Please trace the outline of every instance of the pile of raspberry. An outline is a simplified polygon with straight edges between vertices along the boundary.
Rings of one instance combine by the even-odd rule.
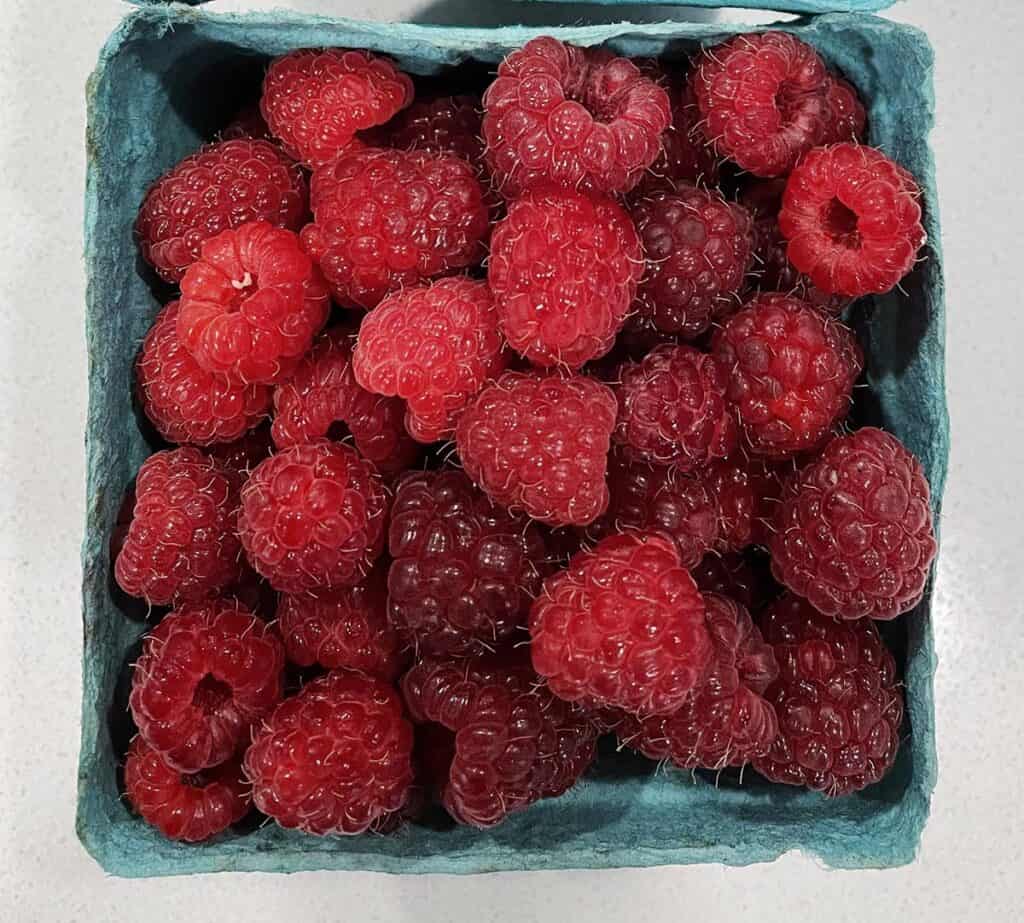
[[[119,588],[149,604],[151,626],[132,668],[130,707],[137,732],[124,759],[127,802],[170,839],[204,841],[256,811],[282,826],[321,836],[392,832],[439,807],[459,823],[485,828],[573,787],[594,763],[601,734],[655,761],[718,773],[751,765],[762,778],[839,797],[878,782],[895,762],[904,708],[898,668],[875,627],[922,601],[936,550],[928,483],[916,458],[892,435],[848,420],[865,355],[844,318],[857,297],[891,291],[913,267],[925,243],[919,189],[909,172],[865,142],[866,114],[855,89],[794,35],[769,32],[738,36],[683,63],[630,59],[541,37],[510,53],[480,95],[421,87],[388,58],[362,50],[298,50],[270,62],[259,99],[212,141],[154,181],[141,203],[135,229],[142,257],[176,292],[156,314],[136,361],[136,392],[155,452],[142,464],[110,546]]]

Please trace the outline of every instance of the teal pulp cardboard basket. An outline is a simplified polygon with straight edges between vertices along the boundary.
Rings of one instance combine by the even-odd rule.
[[[915,855],[936,777],[932,680],[935,664],[929,594],[916,610],[885,629],[905,673],[908,718],[896,767],[883,782],[853,797],[833,800],[789,787],[768,785],[750,771],[739,781],[660,770],[625,753],[608,753],[570,794],[535,805],[487,833],[439,822],[413,825],[397,835],[320,839],[268,826],[233,830],[202,846],[171,843],[130,812],[119,792],[118,766],[127,742],[125,694],[128,668],[147,623],[116,594],[108,546],[124,493],[149,449],[132,405],[132,365],[138,348],[158,309],[162,293],[138,258],[131,227],[146,186],[224,124],[245,93],[254,94],[267,59],[308,45],[360,47],[386,53],[412,74],[426,75],[471,60],[491,65],[533,36],[546,33],[580,45],[605,45],[623,54],[683,58],[703,44],[718,42],[744,28],[714,23],[618,24],[582,27],[481,29],[366,23],[287,12],[232,14],[173,4],[143,7],[127,17],[106,43],[88,87],[86,231],[89,378],[87,516],[84,549],[84,687],[77,829],[83,844],[108,873],[136,877],[221,871],[347,869],[410,873],[616,867],[715,862],[737,865],[768,861],[791,849],[804,850],[836,868],[889,867],[910,862]],[[949,451],[944,385],[944,304],[933,163],[927,140],[933,117],[932,52],[922,32],[862,13],[833,13],[788,22],[783,26],[811,43],[856,85],[869,108],[870,141],[910,169],[921,183],[929,242],[924,259],[895,293],[859,303],[852,320],[867,354],[867,389],[860,389],[855,410],[859,422],[881,425],[901,438],[922,461],[938,514]],[[810,0],[791,0],[790,7],[809,8]]]

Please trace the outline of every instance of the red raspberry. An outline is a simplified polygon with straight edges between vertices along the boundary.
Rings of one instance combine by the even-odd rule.
[[[610,537],[572,559],[569,569],[547,579],[530,612],[531,653],[534,667],[557,696],[589,706],[613,706],[638,715],[668,714],[680,707],[702,676],[711,658],[711,645],[705,624],[705,605],[673,542],[660,534],[633,532]]]
[[[559,365],[575,369],[608,351],[624,322],[644,269],[642,245],[627,213],[612,200],[590,197],[568,190],[540,189],[510,204],[507,217],[494,228],[487,277],[498,306],[503,331],[512,347],[536,365]]]
[[[687,475],[673,467],[651,466],[645,463],[628,463],[616,452],[609,463],[608,480],[610,499],[607,513],[586,529],[590,540],[597,540],[626,530],[657,531],[665,533],[675,541],[683,568],[692,568],[714,546],[718,537],[718,510],[713,496],[700,478]]]
[[[442,784],[442,805],[458,822],[482,828],[493,826],[509,815],[543,798],[559,796],[570,788],[594,760],[597,732],[581,711],[552,696],[522,659],[503,655],[457,661],[426,658],[415,665],[403,678],[402,689],[414,720],[447,729],[448,736],[435,730],[430,741],[435,744],[434,773]]]
[[[777,512],[784,484],[783,473],[777,465],[762,459],[735,456],[711,466],[704,475],[704,481],[714,500],[719,515],[718,539],[714,547],[721,552],[740,551],[751,545],[767,546],[771,534],[771,523]]]
[[[474,167],[482,164],[484,157],[484,144],[481,125],[481,101],[478,97],[466,95],[418,98],[387,123],[362,138],[376,146],[395,148],[401,150],[420,150],[457,155]]]
[[[756,176],[778,176],[788,173],[801,156],[832,133],[838,133],[843,114],[832,109],[833,82],[816,50],[789,33],[766,32],[757,34],[743,34],[703,52],[689,78],[702,118],[701,129],[717,152]]]
[[[263,117],[258,102],[242,107],[224,130],[219,135],[222,140],[249,139],[273,141],[273,136]]]
[[[252,566],[280,592],[295,593],[331,587],[351,586],[361,581],[382,549],[387,504],[385,490],[376,469],[348,446],[322,440],[282,451],[258,465],[242,489],[238,526],[241,542]]]
[[[135,482],[136,498],[129,531],[115,562],[115,577],[120,587],[129,595],[143,598],[153,606],[196,601],[215,595],[241,575],[240,546],[235,531],[237,492],[223,470],[197,448],[181,448],[155,453],[141,465]]]
[[[627,458],[662,465],[672,465],[682,471],[693,471],[706,467],[712,460],[729,455],[738,445],[738,433],[734,416],[725,399],[726,376],[713,358],[689,346],[663,345],[653,350],[640,363],[625,363],[620,370],[620,381],[615,389],[619,404],[619,413],[613,440],[622,447]]]
[[[484,94],[483,130],[488,159],[498,187],[506,197],[513,198],[534,187],[552,181],[564,187],[607,195],[631,190],[659,154],[662,135],[672,120],[667,92],[642,74],[634,63],[603,49],[586,49],[568,45],[550,37],[538,37],[507,56],[498,68],[498,76]]]
[[[220,443],[207,448],[206,453],[215,460],[237,489],[247,480],[252,469],[271,454],[273,449],[270,426],[263,425],[250,431],[237,440],[229,443]]]
[[[307,213],[308,197],[306,181],[300,169],[275,145],[263,140],[235,139],[210,144],[184,159],[149,188],[140,208],[135,227],[143,258],[168,282],[178,284],[191,264],[200,258],[202,244],[219,234],[252,221],[263,220],[280,227],[298,231]]]
[[[862,353],[851,331],[798,299],[775,293],[757,294],[715,334],[711,352],[728,372],[728,397],[734,404],[744,439],[752,452],[761,456],[783,458],[814,447],[849,410],[853,387],[862,367]]]
[[[356,380],[352,361],[354,334],[337,326],[325,332],[303,358],[290,378],[278,385],[274,391],[274,419],[272,430],[275,445],[280,449],[306,444],[323,437],[338,437],[337,424],[341,424],[351,435],[358,451],[385,473],[403,470],[415,461],[419,453],[418,448],[405,432],[403,423],[404,409],[401,401],[382,397],[365,390]]]
[[[717,192],[680,185],[674,194],[663,194],[634,203],[631,213],[646,253],[647,273],[638,291],[638,308],[641,314],[648,316],[659,330],[693,339],[705,331],[714,322],[734,310],[751,261],[752,223],[750,214],[740,205],[726,202]]]
[[[260,106],[262,114],[271,130],[295,157],[313,167],[329,162],[345,149],[357,132],[385,122],[413,100],[413,82],[388,59],[365,52],[330,48],[322,50],[298,50],[273,60],[265,76]]]
[[[230,759],[248,741],[251,728],[281,699],[285,651],[275,630],[232,599],[184,606],[169,613],[146,637],[132,676],[130,710],[142,736],[170,766],[187,773],[214,767]]]
[[[170,839],[188,842],[200,842],[216,835],[244,817],[249,811],[251,800],[249,789],[242,777],[239,759],[233,759],[216,767],[195,773],[184,773],[168,765],[159,754],[138,735],[131,743],[125,763],[125,793],[133,808],[149,823]]]
[[[704,768],[717,770],[732,766],[743,766],[753,758],[764,754],[778,735],[779,727],[774,707],[762,696],[779,673],[772,647],[765,643],[746,608],[723,596],[702,593],[706,608],[706,624],[713,647],[711,662],[703,678],[680,709],[669,715],[651,716],[641,719],[625,714],[615,729],[622,743],[655,760],[669,760],[682,769]]]
[[[792,172],[785,190],[778,226],[789,243],[787,257],[796,269],[808,275],[814,285],[825,292],[853,298],[872,293],[882,294],[892,290],[911,269],[927,237],[921,222],[920,191],[913,177],[903,168],[873,148],[843,142],[809,152]]]
[[[371,392],[403,399],[407,405],[406,428],[417,440],[428,444],[451,436],[456,418],[485,382],[501,371],[506,362],[494,301],[487,283],[456,276],[390,294],[362,320],[353,361],[356,380]]]
[[[712,593],[727,597],[751,610],[756,610],[764,603],[767,593],[764,580],[746,558],[739,553],[720,554],[713,552],[706,555],[691,573],[700,591],[704,594]]]
[[[831,118],[828,123],[821,144],[848,142],[858,143],[864,140],[866,129],[866,112],[855,88],[847,81],[837,76],[830,76],[828,87],[828,101],[831,113]]]
[[[180,341],[177,329],[180,303],[172,300],[157,316],[144,341],[136,367],[136,378],[143,411],[161,436],[170,442],[204,445],[237,440],[269,413],[272,392],[266,386],[242,382],[206,371],[193,358]]]
[[[489,226],[488,210],[480,184],[471,167],[457,156],[420,151],[381,150],[368,148],[345,155],[313,173],[311,193],[314,222],[302,230],[302,243],[324,272],[335,298],[343,305],[368,309],[377,305],[387,293],[478,264],[483,259]]]
[[[893,657],[885,647],[875,626],[867,619],[852,623],[837,622],[815,611],[806,601],[787,594],[772,606],[762,624],[765,640],[773,646],[781,674],[765,695],[777,712],[781,732],[767,753],[753,760],[754,769],[773,782],[804,786],[832,797],[854,793],[880,780],[893,765],[899,745],[904,700],[897,684]]]
[[[930,490],[919,461],[895,438],[875,428],[866,428],[833,439],[816,460],[803,467],[789,483],[775,522],[775,531],[770,544],[773,576],[824,614],[843,619],[873,618],[889,620],[913,608],[921,600],[937,548],[930,508]]]
[[[277,622],[288,659],[298,666],[307,667],[317,664],[329,670],[345,668],[377,676],[387,681],[393,681],[404,667],[405,658],[401,652],[401,640],[387,623],[387,567],[379,565],[357,586],[306,594],[280,594],[277,608]]]
[[[403,808],[409,799],[413,778],[412,758],[413,730],[397,693],[381,680],[350,671],[335,671],[305,685],[298,694],[281,702],[265,721],[245,755],[244,770],[253,786],[254,805],[283,827],[320,835],[353,835],[376,829],[389,822],[388,815]]]
[[[487,384],[460,417],[456,431],[457,452],[468,475],[496,502],[553,525],[587,525],[604,512],[609,501],[605,479],[609,446],[617,408],[613,391],[596,380],[579,376],[566,377],[509,371]]]
[[[539,526],[494,504],[459,471],[442,471],[407,474],[398,485],[390,521],[389,550],[393,559],[388,580],[388,611],[392,624],[428,654],[464,655],[493,649],[524,628],[531,600],[539,591],[546,550]]]
[[[289,375],[327,319],[330,305],[326,286],[318,269],[300,247],[297,235],[259,220],[225,232],[203,243],[201,258],[190,267],[181,283],[182,296],[177,325],[180,340],[203,369],[247,382],[276,383]]]

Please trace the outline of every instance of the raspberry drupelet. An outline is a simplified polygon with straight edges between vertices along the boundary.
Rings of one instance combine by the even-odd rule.
[[[125,540],[115,560],[114,573],[119,586],[130,595],[144,599],[152,605],[167,605],[179,602],[194,602],[213,596],[239,578],[242,570],[241,549],[236,533],[237,489],[225,471],[199,449],[188,447],[154,453],[141,465],[136,479],[134,509]]]
[[[268,422],[249,431],[235,441],[215,444],[205,448],[206,453],[215,461],[238,489],[244,484],[253,468],[270,455],[273,449],[270,426]]]
[[[457,822],[481,828],[490,827],[541,799],[561,795],[573,785],[594,760],[597,732],[581,710],[553,696],[540,682],[525,658],[505,653],[460,661],[427,657],[415,664],[402,680],[402,690],[413,718],[428,730],[434,778],[444,807]]]
[[[398,484],[390,516],[389,549],[392,560],[388,581],[388,612],[391,624],[417,648],[429,654],[462,655],[483,653],[510,641],[518,631],[525,640],[525,621],[532,600],[538,594],[548,552],[539,526],[496,505],[460,471],[409,473]]]
[[[770,546],[773,576],[828,617],[891,619],[913,608],[922,598],[937,549],[930,505],[930,490],[919,462],[898,440],[876,428],[867,427],[829,441],[818,458],[801,468],[788,484],[775,521]]]
[[[682,706],[690,692],[699,683],[711,659],[712,647],[705,623],[705,605],[690,574],[684,569],[677,547],[667,536],[657,533],[631,532],[606,538],[592,550],[575,555],[568,569],[548,578],[530,613],[531,653],[534,667],[556,696],[589,707],[617,707],[636,715],[668,714]]]
[[[555,374],[508,372],[486,385],[462,414],[457,425],[456,440],[459,456],[469,477],[496,502],[552,525],[586,525],[605,512],[609,496],[605,477],[609,447],[617,409],[613,391],[596,380],[576,375],[563,378]]]
[[[283,827],[318,835],[355,835],[390,824],[389,816],[407,806],[413,782],[413,729],[397,692],[383,681],[356,672],[339,670],[308,683],[295,695],[281,702],[264,721],[245,755],[243,767],[252,788],[254,805]]]
[[[574,47],[551,37],[537,37],[508,55],[498,68],[498,76],[484,94],[483,134],[487,145],[487,158],[500,192],[509,199],[539,185],[552,182],[571,189],[608,195],[629,191],[659,154],[662,134],[671,122],[670,101],[664,89],[642,74],[635,64],[606,50]]]
[[[364,140],[376,145],[404,150],[421,150],[457,155],[477,169],[484,169],[484,142],[482,136],[482,103],[479,97],[467,95],[421,97],[415,100],[387,123],[364,136]]]
[[[277,146],[264,140],[234,139],[210,144],[184,159],[150,187],[141,205],[135,228],[143,257],[167,283],[179,283],[190,265],[198,259],[204,242],[223,232],[252,221],[263,220],[275,226],[297,231],[307,216],[308,190],[305,178],[298,166]]]
[[[746,457],[741,452],[731,457],[713,464],[703,473],[703,481],[713,497],[718,513],[718,538],[714,546],[718,552],[741,551],[751,545],[767,546],[772,532],[772,521],[777,513],[785,479],[785,472],[780,464],[756,457]]]
[[[363,579],[383,548],[387,503],[385,489],[376,468],[348,446],[321,440],[281,451],[258,465],[242,488],[238,521],[239,537],[252,566],[280,592],[292,593],[356,585]]]
[[[141,655],[134,667],[129,704],[142,738],[172,767],[189,774],[226,762],[248,743],[251,729],[281,699],[285,654],[277,632],[233,599],[187,605],[170,612],[145,639]]]
[[[182,278],[177,330],[181,342],[204,369],[241,382],[275,383],[288,376],[326,321],[330,307],[326,282],[308,255],[301,250],[297,235],[259,220],[222,233],[203,244],[201,255]]]
[[[752,760],[757,772],[774,782],[805,787],[832,797],[851,794],[879,781],[893,765],[899,746],[904,700],[897,681],[894,661],[871,620],[841,623],[819,613],[806,601],[788,594],[772,605],[762,622],[763,638],[773,646],[780,673],[765,695],[778,715],[780,733],[766,753]]]

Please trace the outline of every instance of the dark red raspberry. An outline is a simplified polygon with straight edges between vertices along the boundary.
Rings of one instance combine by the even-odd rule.
[[[593,198],[573,191],[547,188],[536,190],[511,204],[506,218],[494,227],[487,276],[498,306],[503,331],[511,346],[536,365],[557,365],[575,369],[608,351],[624,322],[644,270],[642,245],[627,213],[611,199]]]
[[[816,460],[801,468],[789,483],[775,522],[770,546],[773,576],[824,614],[843,619],[873,618],[889,620],[913,608],[921,600],[937,548],[931,513],[929,486],[918,460],[894,437],[875,428],[866,428],[833,439]]]
[[[628,462],[615,452],[609,462],[608,481],[610,500],[607,513],[587,528],[587,537],[596,540],[627,530],[660,531],[671,537],[677,546],[682,566],[688,568],[694,567],[715,544],[718,537],[719,516],[714,497],[701,478],[685,474],[675,468]]]
[[[823,141],[827,134],[837,132],[843,114],[832,111],[832,80],[816,50],[789,33],[766,32],[739,35],[702,53],[689,79],[702,117],[701,130],[717,152],[756,176],[778,176],[788,173],[803,154]]]
[[[483,259],[489,226],[488,211],[481,186],[472,168],[462,159],[449,154],[367,148],[343,156],[313,173],[311,199],[315,222],[302,229],[302,244],[320,265],[336,299],[343,305],[372,309],[389,292],[478,264]]]
[[[297,235],[259,220],[225,232],[203,243],[201,258],[190,267],[181,283],[182,296],[177,323],[179,338],[202,368],[246,382],[277,383],[288,376],[326,321],[330,306],[326,282],[308,255],[301,250]]]
[[[862,353],[850,329],[798,299],[776,293],[756,295],[715,334],[711,352],[728,372],[728,396],[734,405],[745,442],[753,454],[781,459],[814,447],[849,410],[853,387],[862,367]]]
[[[778,225],[788,242],[787,259],[823,292],[854,297],[891,291],[912,268],[925,240],[918,184],[906,170],[873,148],[851,143],[841,143],[810,151],[793,171],[787,183]]]
[[[738,445],[738,432],[734,415],[725,398],[726,375],[713,358],[689,346],[663,345],[653,350],[640,363],[625,363],[620,369],[619,382],[615,388],[619,404],[619,412],[613,440],[622,447],[626,458],[661,465],[670,465],[687,472],[705,468],[712,460],[728,456]]]
[[[381,680],[350,671],[335,671],[305,685],[298,694],[281,702],[258,730],[245,756],[244,770],[253,787],[253,800],[258,809],[273,818],[280,826],[319,835],[353,835],[373,830],[388,822],[388,816],[406,806],[413,782],[413,727],[407,719],[399,694]]]
[[[904,700],[897,682],[894,661],[870,619],[851,623],[838,622],[815,611],[806,601],[787,594],[772,606],[762,624],[765,640],[773,646],[780,672],[778,680],[765,693],[777,712],[781,732],[767,753],[753,760],[754,769],[773,782],[804,786],[832,797],[850,794],[879,781],[893,765],[899,745]]]
[[[559,796],[569,789],[593,762],[597,732],[581,711],[553,696],[540,682],[523,658],[495,655],[461,661],[424,658],[405,675],[401,686],[414,720],[447,729],[447,736],[435,730],[430,739],[434,745],[433,774],[441,784],[441,799],[446,810],[461,823],[483,828],[493,826],[509,815],[543,798]]]
[[[261,425],[233,442],[214,444],[204,451],[217,462],[236,488],[240,489],[253,469],[273,452],[270,425]]]
[[[329,162],[345,149],[357,132],[385,122],[413,100],[413,82],[388,59],[367,52],[331,48],[320,50],[298,50],[273,60],[263,82],[261,112],[272,132],[296,158],[313,167]]]
[[[130,710],[142,736],[170,766],[188,774],[226,762],[249,742],[250,729],[281,699],[285,650],[275,630],[233,599],[186,605],[169,613],[145,639],[142,652],[133,670]]]
[[[752,218],[744,207],[725,201],[717,192],[680,185],[675,193],[658,195],[634,203],[631,213],[646,253],[647,273],[638,291],[638,312],[651,318],[659,330],[692,339],[704,332],[714,322],[736,309],[740,292],[751,261]]]
[[[322,588],[351,586],[361,582],[382,550],[387,506],[385,490],[375,467],[347,446],[322,440],[284,450],[261,463],[252,473],[242,489],[238,525],[241,542],[253,567],[281,592],[298,593]]]
[[[638,715],[667,714],[681,707],[693,688],[699,683],[712,655],[712,647],[705,624],[705,606],[691,576],[684,568],[675,544],[668,537],[655,533],[632,532],[603,539],[592,551],[585,551],[574,557],[568,569],[548,578],[530,613],[532,665],[558,697],[588,706],[612,706]]]
[[[819,144],[825,144],[844,142],[863,142],[866,130],[866,111],[854,87],[842,77],[830,76],[828,84],[827,95],[831,116],[827,123],[825,132]]]
[[[550,182],[580,191],[610,194],[630,191],[660,152],[662,134],[671,122],[670,102],[666,91],[641,73],[634,63],[603,49],[585,49],[563,43],[551,37],[537,37],[507,56],[499,67],[497,77],[484,94],[483,134],[487,145],[487,157],[499,190],[510,199],[531,188]]]
[[[204,242],[227,230],[233,229],[251,221],[263,220],[280,227],[298,231],[307,213],[307,184],[301,170],[275,145],[263,140],[237,139],[210,144],[184,159],[149,188],[141,205],[135,227],[143,257],[169,283],[179,283],[190,265],[198,259]]]
[[[680,709],[669,715],[641,718],[623,715],[615,730],[622,743],[655,760],[669,760],[682,769],[704,768],[717,770],[732,766],[743,766],[753,758],[765,754],[779,733],[778,721],[773,706],[762,696],[779,674],[772,647],[765,643],[746,608],[723,596],[705,593],[706,624],[713,647],[711,662],[703,678]]]
[[[339,423],[349,432],[358,451],[384,473],[403,470],[413,463],[419,454],[418,448],[405,432],[403,418],[405,411],[401,401],[383,397],[365,390],[356,380],[352,360],[355,335],[344,328],[336,327],[325,332],[300,362],[291,376],[274,389],[274,417],[272,432],[275,444],[280,449],[306,444],[326,436],[336,437]]]
[[[329,670],[345,668],[377,676],[387,681],[393,681],[405,666],[401,640],[387,623],[387,566],[377,565],[367,578],[355,586],[303,594],[280,594],[277,608],[277,621],[288,659],[298,666],[307,667],[317,664]]]
[[[241,549],[235,533],[238,494],[229,477],[211,458],[193,447],[158,452],[147,459],[139,469],[135,484],[136,498],[130,527],[114,566],[117,583],[127,594],[145,599],[152,605],[167,605],[177,602],[194,602],[210,597],[239,578],[241,571]]]
[[[136,367],[139,396],[143,411],[162,437],[170,442],[203,445],[236,440],[269,414],[272,393],[266,386],[248,383],[209,372],[200,366],[180,341],[177,329],[180,303],[172,300],[157,316],[144,341]]]
[[[457,452],[468,475],[496,502],[553,525],[587,525],[604,512],[608,503],[608,490],[605,480],[611,433],[614,426],[617,407],[613,391],[596,380],[579,376],[563,377],[538,373],[505,372],[497,380],[487,384],[460,417],[456,431]]]
[[[406,429],[420,442],[429,443],[452,436],[455,420],[480,388],[504,368],[506,361],[494,300],[486,282],[455,276],[390,294],[362,320],[353,361],[354,373],[360,384],[373,393],[401,398],[406,403]]]
[[[188,842],[200,842],[216,835],[248,814],[251,802],[249,787],[242,777],[240,761],[235,758],[216,767],[193,773],[184,773],[168,765],[158,753],[138,735],[131,743],[125,763],[125,793],[133,808],[149,823],[170,839]]]
[[[523,630],[531,601],[539,591],[547,552],[539,526],[496,505],[460,471],[409,473],[399,483],[391,513],[389,544],[392,561],[388,582],[388,610],[392,625],[427,654],[464,655],[492,650]]]
[[[273,136],[263,117],[258,103],[253,103],[240,109],[232,120],[219,136],[222,140],[249,139],[273,141]]]
[[[482,104],[479,97],[463,95],[418,98],[386,124],[362,136],[364,140],[377,146],[408,150],[420,150],[457,155],[474,166],[483,166],[485,144],[482,137]]]
[[[765,581],[745,557],[739,553],[720,554],[713,552],[706,555],[691,573],[700,591],[705,594],[712,593],[730,598],[748,609],[756,611],[765,601],[768,595],[765,585]]]
[[[703,479],[713,498],[719,514],[718,539],[714,547],[721,552],[740,551],[751,545],[767,546],[772,530],[771,523],[778,510],[784,483],[784,475],[777,464],[761,459],[737,455],[726,460],[717,462],[706,471]]]

